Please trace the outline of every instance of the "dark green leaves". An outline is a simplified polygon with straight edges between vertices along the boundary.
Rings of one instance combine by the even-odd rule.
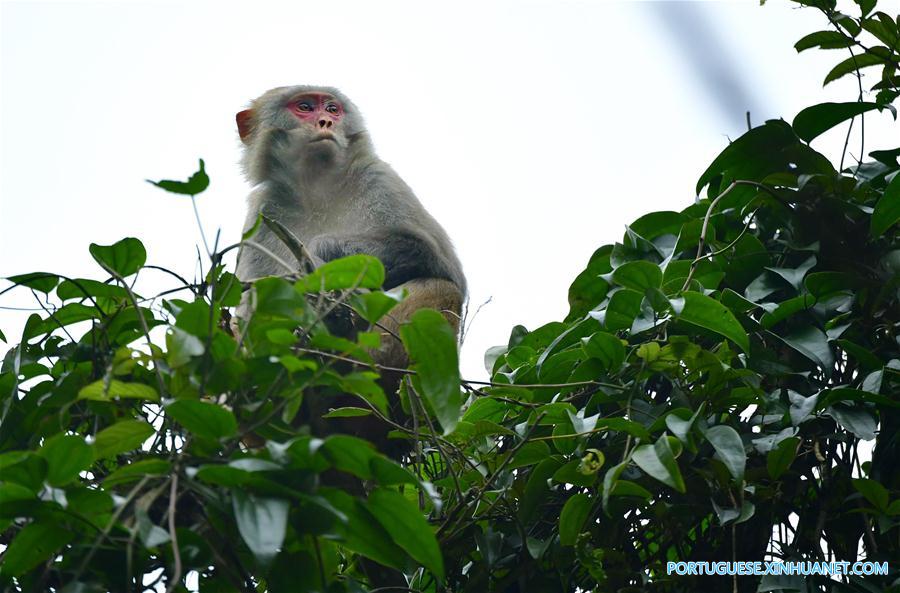
[[[750,348],[749,339],[746,332],[729,309],[717,301],[698,292],[686,291],[682,294],[683,307],[676,307],[676,313],[680,319],[710,330],[730,339],[738,345],[743,351],[748,352]]]
[[[612,274],[612,279],[621,286],[642,292],[650,288],[658,288],[662,281],[662,272],[659,266],[647,261],[641,260],[628,262],[616,268]]]
[[[797,51],[801,52],[807,49],[818,47],[824,49],[837,49],[849,47],[853,45],[853,39],[837,31],[819,31],[810,34],[799,40],[794,46]]]
[[[297,282],[297,289],[303,292],[314,292],[363,288],[375,289],[380,288],[384,281],[384,266],[377,258],[366,255],[353,255],[328,262]]]
[[[112,456],[137,448],[155,432],[154,428],[146,422],[138,420],[123,420],[99,432],[96,437],[94,443],[95,454],[98,459]]]
[[[871,219],[870,236],[877,237],[883,234],[900,220],[900,175],[895,175],[889,185],[885,188],[884,193],[876,205]]]
[[[298,261],[296,276],[240,284],[228,270],[228,253],[219,252],[194,275],[152,274],[159,287],[139,275],[147,254],[136,238],[90,249],[106,271],[92,278],[40,272],[12,277],[17,294],[37,293],[40,308],[26,322],[0,365],[0,527],[6,546],[0,581],[24,591],[134,590],[157,577],[155,588],[223,593],[249,586],[284,593],[386,588],[396,582],[414,591],[617,590],[640,583],[690,591],[694,580],[666,574],[666,562],[690,554],[717,561],[752,557],[768,542],[802,559],[821,556],[855,557],[860,540],[886,558],[899,557],[900,502],[897,498],[898,354],[900,251],[900,149],[890,144],[863,156],[855,124],[845,154],[820,155],[808,143],[897,98],[898,20],[865,0],[837,8],[831,0],[802,0],[823,10],[836,30],[807,35],[796,48],[841,48],[836,63],[860,42],[871,49],[852,63],[881,64],[868,102],[821,103],[800,111],[790,124],[774,119],[733,140],[699,178],[707,193],[693,204],[670,195],[673,211],[649,212],[628,225],[620,243],[599,247],[570,287],[568,317],[530,330],[518,325],[488,357],[490,380],[461,380],[455,333],[440,312],[420,310],[398,330],[412,367],[381,372],[382,347],[398,348],[375,324],[403,298],[380,292],[385,267],[372,257],[357,255],[302,269],[303,244],[274,219],[263,220]],[[193,197],[209,183],[203,165],[189,181],[159,181],[157,187]],[[816,584],[800,577],[792,583],[763,582],[762,589],[805,590]],[[860,590],[882,591],[890,580],[866,577],[850,583]],[[547,289],[537,271],[518,288],[527,293]],[[784,517],[797,517],[797,533],[782,539]],[[873,127],[892,121],[866,117],[866,138]],[[831,73],[832,79],[851,69],[846,60]]]
[[[372,513],[391,536],[392,540],[418,562],[435,574],[441,580],[444,573],[443,559],[432,529],[415,505],[397,491],[382,488],[371,493],[366,508]]]
[[[9,277],[6,279],[15,284],[33,289],[40,292],[49,293],[55,288],[60,281],[59,276],[43,272],[33,272]]]
[[[42,521],[29,524],[20,531],[9,545],[3,556],[3,561],[0,573],[5,576],[19,576],[40,564],[74,538],[74,534],[61,526],[49,521]]]
[[[849,103],[825,103],[806,108],[799,112],[793,122],[792,126],[799,137],[804,141],[809,142],[824,132],[843,122],[866,112],[884,107],[876,103],[856,102]]]
[[[729,426],[719,425],[708,429],[705,436],[713,446],[716,452],[735,480],[739,481],[743,480],[746,463],[746,456],[741,438],[735,429]]]
[[[271,563],[280,550],[285,538],[289,506],[288,501],[276,498],[261,497],[235,489],[232,493],[233,512],[239,531],[244,542],[260,563],[265,566]]]
[[[94,462],[94,453],[92,449],[83,438],[72,435],[59,434],[47,440],[39,451],[39,455],[47,461],[48,468],[46,481],[53,486],[62,486],[74,480],[79,473],[87,469]]]
[[[565,546],[573,546],[591,510],[593,500],[588,494],[580,493],[572,496],[565,504],[560,515],[559,524],[560,543]]]
[[[846,59],[834,67],[826,76],[823,85],[825,85],[844,76],[855,72],[863,68],[885,64],[884,57],[871,53],[863,53]],[[872,48],[878,50],[886,50],[886,48]]]
[[[587,338],[582,338],[582,347],[587,356],[600,360],[607,369],[612,372],[618,369],[624,361],[626,355],[625,348],[621,340],[612,334],[602,332],[598,332]]]
[[[152,386],[136,383],[128,383],[113,379],[108,382],[101,380],[96,381],[86,386],[79,391],[78,395],[78,399],[82,399],[98,401],[111,401],[117,399],[137,399],[151,401],[156,401],[160,398],[157,392]]]
[[[408,324],[401,326],[400,332],[403,343],[410,355],[422,389],[422,395],[431,406],[446,434],[452,432],[458,420],[462,401],[459,388],[460,382],[458,354],[455,333],[443,316],[435,311],[426,309],[415,312]]]
[[[682,493],[686,492],[686,487],[668,439],[664,434],[654,445],[640,445],[634,451],[632,459],[642,470],[652,477]]]
[[[168,180],[155,181],[147,180],[147,182],[169,192],[184,195],[194,196],[202,192],[208,187],[210,180],[205,170],[205,164],[203,159],[199,159],[199,170],[190,176],[187,182]]]
[[[126,238],[108,246],[104,246],[92,243],[89,248],[91,254],[98,263],[106,270],[117,277],[122,278],[129,276],[137,272],[146,262],[146,251],[143,245],[137,238]]]
[[[216,404],[195,400],[182,399],[168,403],[165,407],[166,413],[191,432],[201,437],[216,439],[232,436],[237,430],[237,422],[233,414],[226,409]]]
[[[800,442],[800,439],[796,437],[788,437],[780,442],[768,453],[766,462],[768,472],[771,478],[775,480],[779,479],[787,470],[793,462],[796,456]]]

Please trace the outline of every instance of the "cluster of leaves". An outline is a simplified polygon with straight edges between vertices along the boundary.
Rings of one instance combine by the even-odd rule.
[[[831,3],[812,1],[835,27],[806,37],[797,46],[853,51],[825,82],[876,64],[883,66],[874,101],[817,104],[788,122],[769,121],[732,142],[698,179],[707,196],[685,210],[649,213],[630,225],[621,243],[600,247],[570,288],[568,318],[530,331],[516,326],[507,345],[487,352],[490,382],[460,380],[454,335],[440,313],[422,310],[400,329],[413,365],[407,372],[380,368],[370,356],[382,340],[378,322],[403,296],[382,292],[383,266],[364,254],[331,262],[312,272],[241,284],[220,262],[234,246],[210,252],[212,264],[203,279],[149,299],[135,293],[136,279],[154,269],[136,238],[90,249],[108,277],[100,280],[36,273],[10,278],[17,290],[32,290],[45,312],[29,317],[19,344],[8,351],[0,370],[0,585],[14,592],[194,591],[209,593],[360,591],[387,585],[413,591],[900,591],[896,564],[889,574],[828,581],[825,576],[729,577],[667,575],[666,562],[678,560],[897,560],[900,555],[900,460],[900,237],[900,148],[871,152],[871,160],[837,168],[808,144],[822,133],[874,109],[890,109],[899,92],[900,20],[874,10],[874,1],[859,1],[859,17],[840,14]],[[209,183],[202,167],[188,182],[158,182],[162,189],[195,197]],[[250,317],[238,326],[229,317],[246,287]],[[402,374],[400,394],[384,393],[380,373]],[[340,319],[349,312],[370,324],[368,331],[347,332]]]
[[[568,319],[530,331],[516,327],[507,345],[488,354],[492,383],[466,412],[467,428],[485,439],[484,452],[473,459],[490,469],[487,480],[466,472],[463,486],[486,489],[473,515],[444,546],[462,552],[470,538],[478,541],[479,558],[454,585],[462,590],[597,591],[900,591],[900,478],[895,470],[900,462],[900,242],[896,226],[900,216],[900,148],[872,152],[869,159],[841,171],[808,144],[821,134],[870,110],[890,110],[900,90],[900,18],[873,11],[875,2],[860,2],[860,16],[843,15],[827,2],[803,2],[819,7],[836,29],[806,36],[796,47],[862,48],[828,74],[826,83],[878,63],[883,69],[874,102],[819,104],[801,111],[792,122],[771,120],[733,141],[702,174],[696,188],[708,197],[680,212],[652,212],[631,223],[621,243],[600,247],[570,288]],[[739,561],[767,558],[785,561],[850,560],[892,561],[888,576],[836,580],[823,576],[740,577],[667,575],[667,561]],[[886,45],[867,47],[859,36],[865,30]],[[460,575],[472,556],[452,555],[463,559],[447,573]],[[443,487],[448,506],[455,508],[454,497]]]
[[[348,307],[373,324],[398,301],[398,296],[367,290],[381,286],[385,271],[378,259],[361,255],[334,261],[299,279],[267,278],[252,287],[253,315],[235,336],[226,312],[240,303],[242,283],[217,263],[228,249],[213,254],[214,265],[201,284],[183,286],[193,299],[144,299],[132,290],[132,280],[147,268],[145,247],[135,238],[127,238],[109,246],[91,245],[91,255],[112,277],[104,282],[40,272],[10,278],[18,286],[34,290],[48,313],[29,317],[20,344],[7,353],[0,377],[2,393],[0,516],[5,527],[2,578],[20,591],[152,591],[161,582],[171,591],[182,591],[181,578],[195,571],[200,591],[324,591],[330,575],[346,575],[346,589],[359,569],[352,565],[356,552],[394,569],[425,566],[429,582],[443,577],[442,558],[433,532],[416,503],[423,479],[375,450],[370,442],[344,433],[317,438],[305,407],[321,409],[331,393],[356,394],[363,407],[344,406],[323,415],[326,419],[388,414],[388,399],[367,366],[381,334],[362,331],[352,340],[329,333],[325,317],[333,308]],[[406,389],[439,398],[425,404],[443,422],[448,386],[459,394],[455,336],[444,318],[435,311],[420,311],[402,331],[403,341],[420,369]],[[364,479],[369,487],[366,497],[352,496]],[[87,329],[79,338],[71,334],[79,326]],[[330,472],[352,478],[322,478]],[[320,400],[316,408],[304,399]]]

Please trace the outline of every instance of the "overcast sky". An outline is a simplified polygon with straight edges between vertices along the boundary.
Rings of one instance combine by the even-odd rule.
[[[336,2],[218,2],[1,3],[0,12],[0,276],[42,270],[73,276],[103,276],[87,251],[90,242],[108,244],[126,236],[138,236],[148,248],[149,261],[193,278],[197,272],[195,247],[200,240],[189,202],[151,187],[143,179],[186,178],[204,157],[213,183],[197,202],[208,237],[221,230],[223,245],[239,239],[248,188],[237,167],[240,148],[233,115],[269,87],[304,83],[338,86],[363,110],[380,157],[392,164],[454,240],[470,283],[471,311],[491,299],[472,322],[462,354],[464,376],[483,378],[482,354],[488,346],[505,343],[515,323],[532,329],[567,314],[567,288],[597,246],[620,240],[625,225],[649,210],[680,210],[693,202],[695,179],[728,141],[746,130],[745,110],[756,124],[774,116],[791,120],[801,107],[828,100],[854,101],[855,83],[820,87],[829,67],[844,57],[838,53],[795,53],[793,43],[807,33],[826,27],[822,16],[784,1],[665,3],[544,1],[414,2],[388,1]],[[896,146],[898,127],[887,115],[869,115],[866,121],[866,151]],[[0,308],[0,328],[15,343],[26,313]],[[172,286],[166,277],[148,271],[139,286],[144,295]],[[825,135],[813,145],[833,157],[843,143],[843,131]],[[0,307],[34,307],[27,292],[0,296]],[[881,1],[881,10],[900,13],[900,0]]]

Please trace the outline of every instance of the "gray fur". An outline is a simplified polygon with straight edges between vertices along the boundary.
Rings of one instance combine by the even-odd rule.
[[[245,229],[252,227],[260,211],[277,220],[299,238],[313,256],[316,264],[346,255],[365,253],[379,257],[385,264],[387,272],[386,288],[423,278],[439,278],[451,281],[464,296],[467,284],[459,261],[445,231],[427,211],[393,169],[376,156],[359,111],[339,90],[329,87],[295,86],[272,89],[251,103],[253,122],[251,135],[247,138],[242,163],[247,178],[255,187],[250,196]],[[286,109],[292,98],[307,92],[328,93],[343,105],[344,115],[334,129],[335,141],[312,142],[317,131],[311,126],[303,124]],[[285,272],[283,266],[259,250],[243,249],[237,272],[242,281]],[[252,238],[287,262],[296,263],[289,250],[268,228],[262,226]]]

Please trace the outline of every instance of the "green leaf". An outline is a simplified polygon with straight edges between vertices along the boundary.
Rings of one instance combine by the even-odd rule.
[[[30,318],[23,333],[23,339],[28,339],[41,335],[47,334],[61,327],[87,320],[100,318],[100,311],[92,306],[84,305],[80,303],[69,303],[60,308],[55,310],[52,315],[36,324],[32,324],[30,320],[35,318],[35,315]]]
[[[895,224],[900,220],[900,175],[896,175],[891,181],[885,189],[883,195],[876,204],[871,219],[870,236],[874,238],[882,235]]]
[[[39,565],[64,546],[74,538],[74,534],[64,529],[57,522],[51,521],[33,522],[26,526],[14,537],[5,551],[0,569],[3,575],[10,576],[20,576]]]
[[[262,497],[233,488],[232,493],[233,510],[238,529],[244,541],[259,562],[264,566],[270,564],[280,550],[285,538],[289,508],[289,504],[286,499]]]
[[[155,432],[154,428],[145,421],[137,420],[123,420],[99,432],[95,437],[94,448],[96,457],[100,459],[114,456],[137,448]]]
[[[862,54],[850,57],[836,65],[827,75],[823,83],[823,86],[848,74],[853,73],[863,68],[886,64],[885,59],[872,53],[862,53]],[[883,50],[888,51],[882,46],[878,46]]]
[[[181,367],[190,362],[193,357],[202,355],[205,351],[204,343],[196,336],[184,330],[177,327],[171,327],[171,332],[166,334],[167,360],[170,367],[175,368]]]
[[[877,3],[877,0],[854,0],[856,4],[860,6],[861,17],[866,17],[875,7]]]
[[[798,136],[808,143],[821,134],[841,123],[869,111],[882,108],[878,103],[858,102],[834,103],[828,102],[805,108],[796,115],[792,125]]]
[[[98,380],[84,387],[79,391],[77,399],[84,400],[104,401],[109,402],[118,399],[140,399],[148,401],[159,401],[159,396],[157,392],[154,388],[144,384],[138,383],[129,383],[116,380],[110,380],[108,386],[104,385],[104,380]]]
[[[570,546],[574,545],[581,530],[590,513],[592,505],[592,497],[584,493],[580,493],[572,496],[567,500],[561,512],[559,520],[559,531],[560,543],[565,546]]]
[[[462,398],[460,392],[460,378],[456,334],[442,314],[429,309],[420,309],[414,313],[409,322],[400,327],[401,339],[410,356],[419,379],[424,397],[431,406],[446,434],[452,432],[458,421],[462,404]]]
[[[853,486],[858,491],[878,510],[882,512],[886,511],[889,505],[890,495],[887,489],[880,483],[871,479],[853,479]]]
[[[375,291],[361,294],[356,294],[351,297],[351,302],[354,310],[358,312],[362,318],[371,323],[376,323],[396,305],[402,300],[400,292],[392,291],[387,292]]]
[[[591,486],[597,481],[597,473],[602,466],[604,461],[603,454],[599,452],[590,454],[590,459],[586,462],[585,458],[579,459],[574,459],[568,462],[553,474],[552,479],[557,482],[587,487]],[[596,463],[592,463],[595,459]]]
[[[681,213],[672,211],[655,211],[641,216],[629,226],[633,232],[651,241],[662,235],[678,235],[684,224],[688,222],[690,218]]]
[[[680,319],[715,332],[735,342],[746,354],[750,351],[749,340],[746,332],[728,308],[712,298],[697,292],[686,291],[681,294],[685,304],[677,314]]]
[[[648,261],[642,260],[638,260],[625,263],[615,269],[612,273],[612,280],[621,286],[642,292],[650,288],[659,288],[662,282],[663,275],[659,266]]]
[[[203,192],[209,186],[210,180],[205,170],[205,164],[203,159],[199,159],[199,170],[190,176],[187,182],[168,180],[154,181],[150,180],[146,180],[148,183],[172,193],[194,196]]]
[[[635,318],[638,315],[643,297],[642,293],[629,289],[621,289],[612,294],[605,310],[590,313],[591,317],[595,318],[608,329],[612,331],[623,329],[630,329]]]
[[[348,406],[334,409],[323,415],[322,418],[344,418],[368,416],[373,412],[369,409]]]
[[[296,288],[301,292],[317,293],[322,291],[345,290],[360,288],[377,289],[383,284],[385,276],[384,265],[376,258],[369,255],[352,255],[327,262],[308,275],[300,279],[296,284]]]
[[[46,481],[53,486],[62,486],[72,481],[83,471],[90,467],[94,460],[94,452],[82,437],[63,434],[57,434],[46,441],[37,453],[47,461],[48,467]]]
[[[34,290],[48,294],[55,288],[60,281],[60,277],[54,274],[42,272],[35,272],[25,274],[7,277],[7,279],[14,284],[30,288]]]
[[[61,300],[76,299],[84,299],[90,297],[96,298],[98,297],[124,300],[128,298],[128,293],[123,287],[94,280],[79,278],[80,279],[64,280],[57,288],[57,295]]]
[[[818,31],[805,36],[798,41],[794,46],[797,52],[801,52],[814,47],[819,47],[822,49],[837,49],[849,47],[853,45],[853,39],[837,31]]]
[[[628,466],[631,460],[630,455],[629,458],[615,466],[611,467],[604,476],[602,487],[602,505],[606,511],[608,508],[608,503],[609,499],[613,494],[616,488],[619,478],[622,473]]]
[[[807,275],[804,280],[804,284],[809,292],[818,299],[822,300],[836,293],[852,289],[854,286],[854,282],[853,278],[846,274],[838,272],[827,271],[825,272],[818,272]]]
[[[104,486],[108,488],[118,484],[139,480],[145,476],[162,476],[171,473],[171,466],[170,462],[164,459],[156,458],[150,458],[133,462],[127,465],[121,466],[103,480]]]
[[[546,442],[542,441],[532,441],[526,443],[518,449],[509,465],[510,469],[531,465],[539,463],[550,456],[550,449]],[[565,433],[570,433],[571,429],[565,426]]]
[[[365,440],[348,435],[331,435],[320,448],[321,454],[337,469],[351,474],[363,479],[371,479],[372,475],[370,463],[372,459],[378,455],[371,443]]]
[[[620,479],[616,481],[611,494],[612,496],[623,497],[629,496],[644,499],[642,500],[648,501],[653,497],[652,493],[643,487],[633,482]]]
[[[827,409],[827,414],[833,417],[842,427],[850,432],[860,439],[865,440],[872,440],[876,438],[875,430],[877,426],[877,422],[873,414],[864,408],[839,405],[834,405]]]
[[[625,348],[621,339],[612,334],[604,332],[598,332],[586,338],[582,338],[582,348],[587,356],[593,358],[599,359],[606,369],[611,372],[617,371],[623,363],[626,355]]]
[[[746,463],[746,456],[741,438],[734,428],[724,425],[718,425],[708,429],[705,435],[708,441],[712,444],[718,455],[737,482],[743,479]]]
[[[165,409],[167,414],[195,435],[206,438],[217,439],[234,435],[237,430],[237,422],[233,413],[219,405],[198,400],[183,399],[167,402]]]
[[[795,288],[795,290],[800,290],[804,278],[810,269],[812,269],[817,264],[817,260],[815,256],[811,256],[803,262],[795,267],[767,267],[766,269],[778,275],[785,281]]]
[[[610,245],[605,245],[596,250],[592,255],[586,269],[579,274],[572,283],[568,291],[568,301],[570,305],[570,311],[566,321],[572,321],[582,317],[601,302],[608,292],[609,285],[601,276],[611,271],[610,260],[610,254],[614,247]]]
[[[796,135],[786,122],[779,120],[770,120],[763,125],[750,130],[727,146],[700,177],[695,188],[698,195],[704,187],[719,175],[727,171],[732,171],[731,178],[751,179],[759,176],[760,172],[770,173],[771,165],[778,154],[797,142]]]
[[[790,403],[789,414],[792,425],[796,426],[802,423],[809,418],[816,406],[818,399],[818,394],[814,394],[808,397],[788,389],[788,395]]]
[[[633,452],[632,459],[645,473],[682,493],[686,493],[686,487],[667,437],[664,435],[658,439],[654,445],[640,445]]]
[[[769,451],[767,458],[767,467],[769,475],[773,480],[778,480],[787,470],[793,462],[796,456],[801,440],[799,437],[788,437],[778,443],[776,447]]]
[[[364,505],[364,501],[354,497],[343,491],[336,489],[326,494],[328,500],[342,513],[346,516],[347,521],[337,527],[344,530],[344,540],[343,545],[352,550],[374,560],[383,565],[399,569],[404,568],[407,557],[401,548],[392,540],[390,535],[381,525]]]
[[[366,506],[390,535],[393,541],[411,556],[415,560],[433,573],[439,581],[443,579],[444,571],[443,558],[432,528],[415,504],[398,492],[380,487],[370,494]]]
[[[135,515],[137,520],[138,534],[144,546],[148,548],[152,548],[157,547],[170,541],[170,536],[169,532],[154,524],[145,510],[136,510]]]
[[[109,246],[104,246],[93,243],[89,245],[89,250],[94,259],[106,270],[117,277],[124,278],[137,272],[146,263],[146,251],[144,245],[136,238],[127,237]]]
[[[689,443],[689,433],[695,420],[705,408],[706,403],[704,401],[692,415],[689,410],[683,408],[673,410],[665,416],[665,423],[667,428],[681,441],[686,444]],[[681,412],[685,415],[690,415],[687,419],[680,417]]]
[[[882,12],[878,12],[875,16],[879,18],[866,18],[861,21],[861,27],[870,33],[887,46],[896,49],[900,31],[898,31],[899,24],[893,20],[890,16]],[[866,0],[874,6],[876,0]]]
[[[377,383],[378,375],[372,372],[364,371],[363,372],[351,373],[340,378],[339,382],[342,390],[360,397],[377,408],[384,416],[389,416],[389,406],[387,398],[381,386]]]
[[[529,471],[526,485],[519,504],[519,519],[526,524],[532,520],[542,504],[549,494],[548,480],[562,467],[563,463],[559,457],[549,457],[540,462]]]
[[[816,364],[829,374],[834,364],[834,356],[829,345],[827,335],[815,326],[809,325],[796,330],[787,336],[778,336],[787,344]]]

